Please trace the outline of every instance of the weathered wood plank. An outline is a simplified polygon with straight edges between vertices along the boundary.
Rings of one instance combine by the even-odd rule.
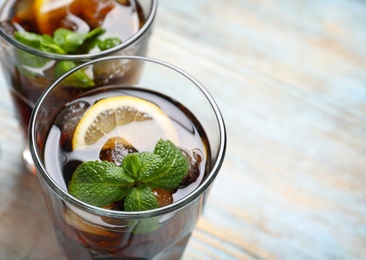
[[[366,2],[357,0],[302,0],[298,1],[282,0],[175,1],[161,0],[150,48],[149,55],[172,63],[188,71],[206,86],[218,103],[226,121],[229,141],[225,163],[212,191],[204,213],[185,252],[184,259],[363,259],[366,255],[366,190],[363,186],[366,182],[366,51]],[[39,209],[44,209],[37,184],[28,176],[24,176],[22,166],[18,162],[21,149],[19,128],[16,124],[8,97],[0,94],[1,170],[0,195],[0,215],[5,219],[0,224],[0,258],[61,259],[50,224]],[[34,239],[34,226],[40,226],[43,236]],[[9,214],[7,208],[21,205]],[[10,228],[12,223],[17,224],[18,229]],[[7,88],[0,83],[2,92]],[[18,198],[27,198],[28,203]]]

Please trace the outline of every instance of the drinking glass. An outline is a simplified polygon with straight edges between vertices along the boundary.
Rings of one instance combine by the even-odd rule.
[[[23,157],[26,167],[30,172],[35,173],[34,166],[29,151],[27,138],[27,134],[30,116],[35,103],[41,94],[57,77],[57,73],[50,73],[50,67],[56,64],[60,61],[71,61],[78,64],[98,58],[113,55],[132,55],[145,56],[147,52],[149,39],[152,32],[152,26],[157,8],[157,0],[138,0],[144,15],[144,24],[137,32],[118,46],[99,52],[87,54],[69,55],[56,54],[41,51],[25,45],[17,41],[12,35],[14,28],[4,21],[9,20],[13,14],[13,6],[15,2],[25,0],[6,0],[0,10],[0,54],[2,66],[2,72],[8,85],[20,123],[21,127],[24,131],[24,136],[26,140],[23,153]],[[25,64],[24,60],[25,54],[32,62],[32,66]],[[33,64],[41,62],[46,65],[34,68]],[[118,25],[123,27],[125,25]]]
[[[29,137],[30,143],[30,150],[37,170],[47,207],[53,222],[56,235],[65,255],[70,259],[180,259],[204,207],[208,194],[224,160],[226,145],[226,134],[224,122],[218,107],[209,92],[194,78],[189,74],[174,66],[165,62],[145,57],[127,56],[114,56],[102,58],[87,62],[68,72],[55,81],[42,95],[34,108],[30,123]],[[186,196],[167,206],[151,210],[133,212],[117,211],[93,206],[77,199],[68,193],[63,178],[45,157],[58,151],[54,144],[49,151],[45,145],[49,132],[58,113],[67,103],[75,99],[79,93],[63,95],[71,89],[66,85],[68,81],[79,69],[90,73],[92,78],[106,78],[98,81],[97,88],[105,89],[104,86],[117,84],[121,87],[159,93],[175,101],[179,108],[189,110],[195,117],[207,135],[206,151],[206,166],[201,170],[204,177],[197,187]],[[110,66],[114,68],[120,64],[119,77],[115,75],[111,77],[106,73],[101,76],[96,76],[100,67],[104,68]],[[135,232],[137,227],[150,227],[153,223],[158,223],[158,228],[147,232]],[[178,119],[176,123],[190,131],[190,124]],[[130,72],[137,68],[140,72],[139,76],[130,77]],[[184,147],[184,141],[179,145]]]

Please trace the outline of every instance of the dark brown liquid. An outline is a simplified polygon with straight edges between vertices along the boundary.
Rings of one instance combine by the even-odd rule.
[[[59,114],[46,142],[45,153],[45,163],[48,171],[59,185],[65,189],[72,174],[78,165],[84,160],[98,160],[99,153],[98,149],[86,151],[72,151],[70,142],[78,120],[88,107],[101,99],[112,96],[130,95],[146,99],[158,105],[170,118],[178,135],[178,146],[193,160],[192,167],[196,155],[200,157],[199,165],[192,174],[192,178],[187,178],[182,186],[173,193],[174,201],[182,199],[196,189],[205,177],[208,145],[206,136],[198,121],[184,106],[160,94],[140,89],[132,88],[109,87],[88,93],[68,104],[67,108]],[[124,219],[103,218],[109,223],[117,223],[120,228],[113,230],[107,230],[101,227],[89,226],[71,210],[66,208],[60,210],[65,219],[61,218],[57,221],[56,228],[59,238],[65,249],[68,256],[73,255],[87,259],[99,259],[99,257],[137,257],[137,259],[150,259],[157,255],[165,250],[171,259],[178,259],[182,253],[200,213],[203,202],[203,198],[189,205],[185,208],[174,214],[168,219],[160,223],[157,230],[143,234],[135,234],[123,226]]]

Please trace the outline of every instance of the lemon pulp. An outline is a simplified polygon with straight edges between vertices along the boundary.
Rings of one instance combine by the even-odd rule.
[[[97,102],[93,105],[85,112],[75,130],[72,142],[73,149],[83,149],[91,146],[100,147],[111,138],[116,137],[122,137],[139,151],[143,151],[152,150],[155,146],[156,142],[161,138],[170,140],[178,145],[177,135],[176,131],[169,117],[155,104],[144,99],[131,96],[116,96],[103,99]]]

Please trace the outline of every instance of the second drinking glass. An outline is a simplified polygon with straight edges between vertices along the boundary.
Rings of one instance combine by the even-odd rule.
[[[26,137],[30,116],[35,103],[44,90],[57,78],[70,69],[84,62],[97,58],[116,54],[145,56],[147,52],[148,43],[152,30],[152,24],[157,10],[157,0],[101,0],[6,0],[0,11],[0,51],[2,72],[9,87],[21,125]],[[36,173],[27,146],[23,153],[25,163],[29,171]],[[77,77],[84,79],[83,83],[86,88],[90,83],[85,75],[81,72]]]

